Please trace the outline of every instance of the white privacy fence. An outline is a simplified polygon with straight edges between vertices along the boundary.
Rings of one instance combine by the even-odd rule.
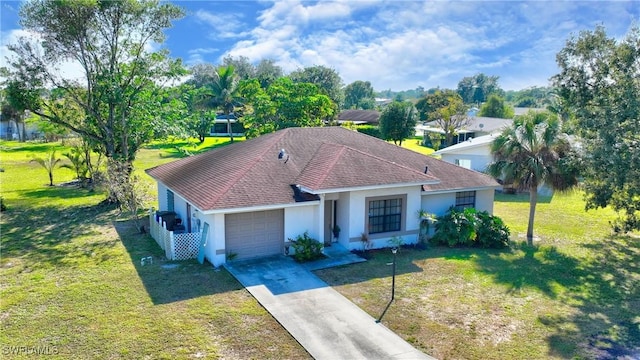
[[[201,236],[200,232],[182,233],[174,233],[174,231],[167,230],[167,224],[161,217],[156,220],[155,212],[150,212],[149,219],[150,229],[150,233],[153,238],[165,252],[167,259],[172,260],[180,260],[193,259],[197,257],[199,248],[199,243]]]

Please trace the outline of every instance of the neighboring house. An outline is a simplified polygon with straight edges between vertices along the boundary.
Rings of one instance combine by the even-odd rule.
[[[499,132],[507,126],[508,126],[514,121],[511,119],[483,117],[478,117],[474,116],[469,118],[468,124],[457,131],[457,136],[454,136],[452,145],[466,141],[471,138],[477,138],[481,136],[490,134],[495,132]],[[444,134],[443,129],[439,127],[436,121],[432,121],[416,126],[416,133],[422,132],[425,139],[428,138],[428,132],[435,132]]]
[[[339,114],[337,122],[340,124],[342,124],[346,122],[350,122],[356,125],[368,124],[373,125],[378,125],[379,123],[380,112],[373,110],[344,110]]]
[[[440,150],[431,154],[435,156],[440,156],[441,160],[469,169],[481,172],[485,172],[490,163],[494,161],[491,152],[491,143],[500,134],[496,132],[491,134],[482,136],[477,138],[471,138],[465,141]],[[549,196],[553,195],[553,189],[543,184],[538,189],[538,195]],[[503,191],[515,191],[513,186],[505,185]]]
[[[229,131],[227,119],[226,115],[222,114],[218,114],[215,119],[214,123],[211,127],[210,132],[210,136],[229,136]],[[233,132],[233,136],[244,136],[244,127],[242,123],[236,118],[234,114],[230,114],[231,129]]]
[[[23,122],[24,121],[18,122],[12,118],[7,117],[0,113],[0,138],[6,140],[19,140],[21,134],[25,135],[25,140],[29,140],[36,139],[43,137],[36,125]]]
[[[495,133],[474,138],[470,138],[464,141],[443,149],[436,151],[432,155],[440,156],[442,160],[465,168],[481,172],[485,171],[488,165],[492,162],[493,158],[490,151],[491,145],[496,136]]]
[[[215,267],[223,264],[230,255],[239,260],[285,253],[289,248],[289,240],[305,232],[324,243],[337,242],[348,249],[363,249],[362,236],[366,236],[374,248],[386,247],[392,237],[399,236],[407,243],[417,243],[419,228],[418,210],[422,210],[439,215],[444,214],[451,206],[470,207],[493,212],[494,189],[500,188],[492,178],[342,127],[319,127],[315,128],[289,128],[148,169],[147,173],[157,181],[159,210],[175,212],[189,232],[196,232],[207,223],[209,230],[206,236],[205,256]],[[335,240],[331,230],[337,225],[341,230]]]

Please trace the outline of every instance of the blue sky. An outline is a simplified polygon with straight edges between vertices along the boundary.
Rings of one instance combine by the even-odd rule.
[[[358,80],[369,80],[376,90],[402,90],[433,87],[454,88],[463,77],[481,73],[500,76],[500,87],[509,90],[548,85],[548,79],[558,72],[554,57],[571,35],[603,25],[611,37],[622,38],[634,22],[640,22],[640,1],[386,1],[347,0],[331,2],[301,1],[172,1],[185,9],[188,15],[167,31],[166,46],[174,57],[181,57],[188,66],[202,62],[218,64],[225,55],[244,56],[256,62],[264,58],[272,59],[287,72],[306,66],[323,65],[336,69],[346,84]],[[21,33],[18,22],[19,1],[0,0],[2,46]],[[7,50],[2,47],[3,58]]]

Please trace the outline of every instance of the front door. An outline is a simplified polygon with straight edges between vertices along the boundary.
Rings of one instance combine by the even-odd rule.
[[[333,242],[337,241],[333,234],[333,229],[337,223],[336,212],[337,200],[325,200],[324,219],[324,240],[325,244],[329,245]]]

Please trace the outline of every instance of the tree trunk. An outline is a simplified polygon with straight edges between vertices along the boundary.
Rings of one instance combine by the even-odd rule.
[[[232,129],[230,119],[230,113],[227,113],[226,115],[227,121],[227,125],[230,138],[230,142],[233,143],[234,141]]]
[[[531,187],[529,191],[529,198],[530,196],[529,203],[530,203],[529,216],[527,231],[527,244],[531,246],[533,245],[533,232],[535,212],[537,203],[537,192],[538,188],[537,185]]]
[[[53,174],[52,170],[49,170],[49,178],[50,182],[49,186],[53,186]]]

